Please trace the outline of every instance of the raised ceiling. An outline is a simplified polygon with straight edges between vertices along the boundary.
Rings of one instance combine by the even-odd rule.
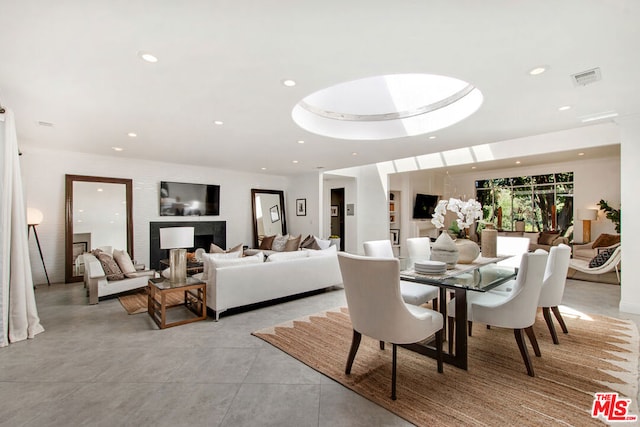
[[[623,116],[640,113],[640,100],[637,90],[640,2],[627,0],[507,1],[415,1],[396,3],[385,1],[198,1],[176,2],[144,0],[102,2],[29,0],[2,3],[0,20],[4,41],[0,46],[0,103],[15,112],[20,147],[26,152],[32,147],[83,152],[286,175],[372,163],[589,125],[579,118],[612,110]],[[292,108],[304,97],[326,87],[363,77],[397,73],[425,73],[447,75],[469,82],[482,91],[485,102],[473,116],[436,133],[381,141],[349,141],[319,136],[300,129],[291,119]],[[576,86],[569,75],[599,67],[602,80],[585,86]],[[154,64],[141,61],[139,52],[150,52],[159,59]],[[548,70],[534,77],[528,71],[542,65]],[[282,85],[285,79],[295,79],[294,87]],[[567,104],[572,109],[558,111]]]

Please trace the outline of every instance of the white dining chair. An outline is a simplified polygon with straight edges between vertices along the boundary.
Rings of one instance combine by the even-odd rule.
[[[439,288],[434,286],[415,283],[407,281],[400,281],[400,288],[403,299],[406,303],[418,306],[432,300],[434,310],[437,310],[437,306],[439,293]],[[376,241],[368,241],[363,243],[365,256],[383,258],[395,258],[390,240],[378,240]]]
[[[514,335],[529,376],[535,376],[530,357],[524,339],[524,332],[529,337],[536,356],[540,357],[540,350],[532,328],[536,318],[537,310],[548,254],[543,250],[539,250],[533,253],[526,253],[522,255],[520,264],[516,279],[508,283],[510,291],[467,292],[467,314],[469,322],[478,322],[497,327],[514,329]],[[449,317],[455,317],[455,297],[447,306]],[[454,322],[449,319],[449,341],[453,339]],[[468,331],[471,332],[471,324]]]
[[[563,332],[568,334],[568,330],[560,312],[558,307],[561,303],[564,291],[571,254],[571,248],[561,243],[560,245],[551,247],[546,266],[543,283],[538,304],[542,308],[544,318],[550,332],[554,344],[559,344],[559,342],[550,311],[554,314]]]
[[[339,253],[338,259],[353,329],[352,342],[344,372],[349,376],[363,334],[381,342],[380,348],[384,349],[383,342],[392,342],[392,386],[391,399],[396,400],[397,345],[417,343],[435,335],[438,372],[443,373],[442,347],[443,333],[443,317],[438,311],[405,303],[400,295],[400,264],[397,258],[378,258]]]

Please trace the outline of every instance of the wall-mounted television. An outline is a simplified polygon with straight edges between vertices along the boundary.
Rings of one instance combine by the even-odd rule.
[[[161,181],[160,190],[160,216],[215,216],[219,215],[219,205],[220,185],[199,184],[171,182]]]
[[[430,195],[417,193],[416,195],[413,213],[413,219],[428,219],[432,218],[436,207],[438,202],[439,196],[435,195]]]

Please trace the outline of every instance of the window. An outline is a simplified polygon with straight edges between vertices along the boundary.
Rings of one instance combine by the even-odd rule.
[[[493,222],[500,229],[509,231],[519,229],[524,225],[524,231],[534,231],[557,230],[563,232],[573,225],[573,172],[481,180],[475,182],[476,190],[476,199],[483,205],[483,219]]]

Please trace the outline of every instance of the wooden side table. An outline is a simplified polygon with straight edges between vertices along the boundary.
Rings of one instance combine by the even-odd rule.
[[[188,276],[185,283],[172,284],[169,279],[159,278],[150,279],[148,285],[148,313],[160,329],[176,326],[206,319],[207,315],[206,308],[206,283]],[[197,316],[171,322],[167,322],[167,310],[173,308],[182,306],[186,307]],[[184,303],[169,305],[167,298],[169,294],[175,294],[178,293],[184,293]]]

